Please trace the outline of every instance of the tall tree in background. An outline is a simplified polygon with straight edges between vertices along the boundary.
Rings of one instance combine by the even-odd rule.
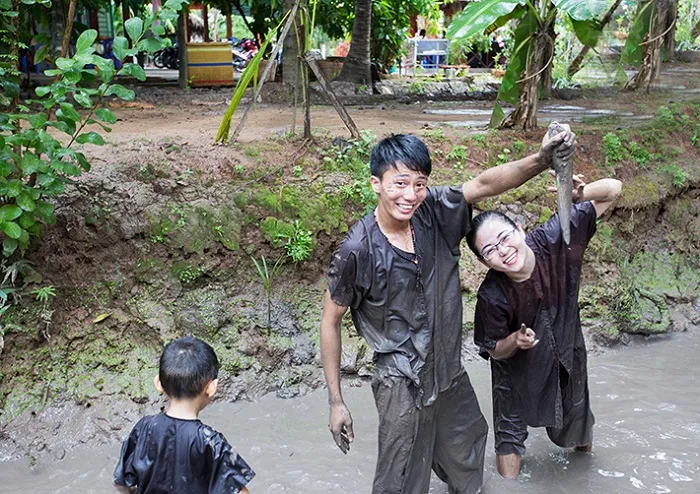
[[[350,49],[340,74],[338,80],[350,82],[360,85],[371,85],[371,62],[370,53],[372,10],[372,0],[356,0],[355,7],[352,35]]]

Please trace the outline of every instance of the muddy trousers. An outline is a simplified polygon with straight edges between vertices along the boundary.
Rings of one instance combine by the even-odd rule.
[[[588,445],[592,443],[592,430],[595,420],[590,408],[589,393],[587,382],[587,373],[584,365],[574,378],[567,378],[561,387],[562,405],[562,427],[547,427],[546,431],[548,436],[553,443],[564,448]],[[525,442],[528,436],[527,424],[518,417],[515,402],[516,398],[513,391],[507,368],[503,363],[491,358],[493,411],[495,446],[496,454],[505,455],[516,453],[522,456],[525,452]]]
[[[448,485],[450,494],[474,494],[482,487],[484,456],[488,427],[467,374],[464,372],[455,378],[450,387],[441,393],[432,405],[422,408],[416,408],[416,389],[408,379],[399,377],[375,377],[372,386],[379,416],[379,452],[372,494],[426,494],[429,490],[431,469]]]

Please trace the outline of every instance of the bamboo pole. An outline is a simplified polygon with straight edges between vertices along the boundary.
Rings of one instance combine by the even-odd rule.
[[[354,122],[346,110],[343,104],[340,102],[330,86],[329,86],[325,77],[318,66],[312,54],[306,53],[303,59],[316,77],[323,91],[335,108],[340,117],[350,132],[353,138],[358,139],[360,138],[360,134]]]
[[[268,63],[265,68],[261,80],[256,89],[250,104],[246,109],[241,119],[232,136],[233,141],[237,139],[244,125],[250,111],[253,107],[258,98],[261,91],[275,63]],[[283,42],[287,35],[294,21],[301,0],[296,0],[279,38],[269,58],[270,62],[274,61],[282,46]]]

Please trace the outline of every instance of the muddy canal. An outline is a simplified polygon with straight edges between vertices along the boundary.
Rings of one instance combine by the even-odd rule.
[[[593,408],[597,419],[593,455],[579,454],[560,449],[549,443],[542,430],[534,430],[530,437],[522,476],[518,482],[501,480],[495,471],[492,438],[489,443],[484,494],[567,493],[698,493],[700,482],[700,341],[698,333],[677,335],[590,357],[590,382]],[[322,389],[300,399],[283,400],[270,396],[255,403],[216,404],[204,411],[202,419],[222,431],[259,474],[250,486],[253,493],[370,493],[376,452],[376,415],[369,385],[347,387],[345,394],[355,420],[357,438],[350,453],[344,457],[333,444],[325,426],[327,418],[326,394]],[[50,458],[0,464],[1,492],[6,494],[83,493],[113,493],[110,481],[119,446],[109,448],[74,450],[61,462]],[[484,412],[491,417],[488,365],[477,358],[466,363]],[[442,494],[448,490],[435,478],[430,492]]]

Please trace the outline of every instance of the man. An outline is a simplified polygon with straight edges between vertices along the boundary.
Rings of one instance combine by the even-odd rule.
[[[575,148],[574,134],[567,130],[551,139],[546,136],[539,153],[488,170],[459,187],[428,187],[431,164],[430,154],[424,143],[414,136],[398,135],[383,139],[373,149],[371,155],[371,185],[378,198],[377,208],[353,226],[331,260],[321,325],[322,361],[329,392],[331,433],[340,450],[346,454],[354,437],[351,415],[343,400],[340,384],[340,322],[349,306],[356,329],[374,351],[375,373],[372,385],[379,416],[379,448],[373,494],[421,494],[428,493],[431,467],[454,493],[471,494],[480,490],[483,473],[483,456],[488,428],[460,359],[462,326],[460,286],[458,272],[460,244],[470,227],[471,204],[515,188],[550,166],[553,153],[569,156]]]
[[[570,222],[571,239],[568,245],[564,242],[558,214],[526,236],[521,227],[500,212],[488,211],[474,218],[466,241],[480,261],[490,268],[479,290],[475,314],[475,340],[484,358],[491,358],[494,431],[498,472],[506,478],[517,478],[527,436],[527,426],[545,426],[550,440],[562,447],[571,447],[583,452],[591,452],[594,418],[590,408],[587,381],[587,357],[579,316],[578,295],[583,254],[596,228],[596,219],[610,207],[621,190],[620,181],[613,179],[605,179],[585,185],[581,176],[574,176],[575,193]]]

